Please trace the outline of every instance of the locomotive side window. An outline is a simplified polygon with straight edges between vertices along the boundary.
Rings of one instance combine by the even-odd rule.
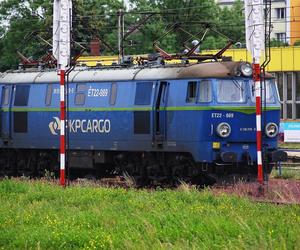
[[[200,83],[199,89],[198,102],[211,102],[212,100],[212,92],[211,81],[209,80],[202,80]]]
[[[135,101],[135,105],[149,105],[151,102],[152,91],[153,87],[153,83],[151,82],[138,82],[140,83],[136,83],[136,88]]]
[[[19,85],[17,86],[16,87],[15,96],[14,105],[17,106],[27,106],[28,104],[28,99],[29,95],[30,87],[29,85]]]
[[[45,104],[46,106],[50,106],[52,101],[53,88],[52,84],[48,84],[47,86],[45,100]]]
[[[191,103],[196,101],[197,84],[197,82],[195,81],[190,81],[192,82],[188,82],[187,93],[187,95],[186,102]]]
[[[9,103],[9,97],[10,91],[8,86],[4,86],[2,90],[2,97],[1,102],[2,106],[4,105],[8,105]]]
[[[117,96],[117,85],[116,83],[112,83],[111,85],[110,100],[109,99],[110,105],[115,105]]]
[[[218,102],[223,102],[240,103],[245,101],[245,95],[244,82],[239,80],[219,80],[217,84],[217,98]]]
[[[84,105],[85,101],[86,93],[85,94],[86,90],[86,85],[84,84],[77,84],[76,88],[75,101],[75,105]]]

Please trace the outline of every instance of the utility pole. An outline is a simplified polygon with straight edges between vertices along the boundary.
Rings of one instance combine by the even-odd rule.
[[[124,13],[122,9],[119,9],[118,14],[118,62],[119,64],[123,61],[124,53],[123,38],[124,40]]]
[[[245,16],[246,36],[247,50],[250,51],[253,59],[253,80],[255,84],[256,104],[256,127],[257,149],[257,164],[258,170],[257,181],[261,184],[263,184],[263,170],[262,153],[262,149],[261,114],[261,75],[260,60],[262,52],[265,50],[264,35],[264,27],[263,4],[263,0],[245,0]]]
[[[57,61],[57,70],[60,77],[60,185],[65,187],[66,183],[65,178],[66,154],[66,139],[65,135],[66,129],[66,93],[65,89],[66,81],[66,69],[70,66],[71,48],[71,38],[72,16],[72,0],[54,0],[53,13],[53,54]]]

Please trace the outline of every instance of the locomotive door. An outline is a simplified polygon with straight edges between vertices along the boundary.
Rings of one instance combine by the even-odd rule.
[[[154,127],[153,136],[154,144],[159,147],[163,145],[163,143],[166,139],[166,120],[167,122],[166,116],[167,112],[166,111],[167,95],[168,83],[166,82],[158,82],[156,85],[156,95],[154,101],[154,118],[153,120],[154,124],[153,129]]]
[[[12,121],[11,113],[12,95],[14,86],[4,85],[1,90],[1,137],[4,143],[7,143],[10,138],[11,140],[11,119]]]

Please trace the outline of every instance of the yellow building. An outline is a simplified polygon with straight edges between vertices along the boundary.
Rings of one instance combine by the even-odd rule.
[[[290,44],[293,45],[298,39],[300,42],[300,0],[290,0],[289,12],[289,16],[286,21],[290,23],[290,30],[288,30],[288,35],[290,38]]]
[[[289,43],[290,45],[294,45],[295,41],[300,40],[300,0],[272,0],[271,3],[272,6],[271,15],[272,28],[271,33],[271,39],[274,39]],[[234,4],[235,0],[214,0],[222,7],[230,7]]]
[[[273,72],[281,72],[300,71],[300,46],[291,46],[287,47],[275,47],[271,48],[271,60],[267,68],[268,71]],[[78,59],[78,63],[91,67],[94,67],[98,65],[111,65],[118,62],[118,56],[83,56]],[[223,56],[229,56],[235,61],[239,61],[241,60],[251,62],[252,60],[250,53],[248,53],[246,49],[230,49],[225,52]],[[214,54],[218,52],[218,50],[213,51],[203,51],[204,54]],[[177,61],[171,61],[171,63],[181,63],[178,59]],[[261,64],[264,60],[262,57]]]

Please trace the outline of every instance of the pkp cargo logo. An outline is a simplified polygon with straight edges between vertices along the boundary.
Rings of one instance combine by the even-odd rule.
[[[58,135],[58,131],[60,130],[60,119],[57,117],[53,117],[54,119],[54,121],[50,122],[49,125],[50,132],[54,135]]]
[[[69,133],[102,133],[106,134],[110,133],[111,129],[111,123],[109,119],[76,119],[72,120],[67,120],[66,123],[66,129],[67,129]],[[50,122],[49,125],[50,132],[54,135],[58,135],[58,132],[61,128],[60,123],[60,119],[57,117],[53,117],[54,121]]]

